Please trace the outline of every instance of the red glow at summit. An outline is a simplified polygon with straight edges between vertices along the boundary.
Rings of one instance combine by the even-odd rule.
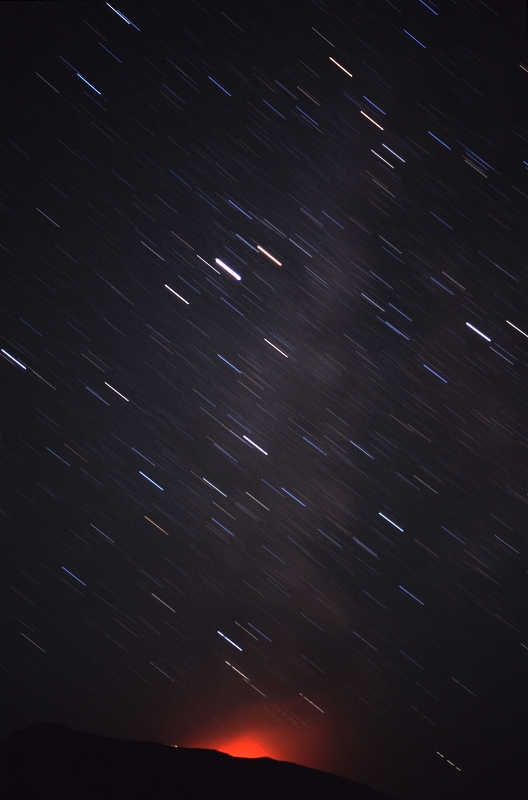
[[[310,726],[287,724],[265,718],[259,712],[246,711],[221,726],[212,728],[194,735],[180,744],[186,747],[214,750],[236,757],[247,758],[259,758],[266,757],[279,761],[286,761],[318,769],[325,769],[331,771],[335,768],[331,754],[335,747],[334,738],[321,720]]]

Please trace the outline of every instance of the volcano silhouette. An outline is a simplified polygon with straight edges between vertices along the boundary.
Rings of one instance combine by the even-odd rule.
[[[4,800],[240,800],[349,800],[391,800],[388,796],[360,784],[317,770],[268,758],[237,758],[212,750],[176,748],[153,742],[140,742],[108,738],[72,730],[56,724],[38,724],[16,733],[0,745],[0,793]]]

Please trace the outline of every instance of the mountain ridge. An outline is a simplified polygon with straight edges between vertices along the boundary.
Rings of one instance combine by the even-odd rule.
[[[284,800],[299,797],[305,800],[395,800],[387,795],[363,785],[335,775],[288,762],[282,762],[266,757],[252,759],[235,757],[213,750],[169,746],[157,742],[114,739],[74,730],[52,723],[41,723],[17,732],[0,744],[0,788],[4,800],[115,800],[228,800],[239,798]]]

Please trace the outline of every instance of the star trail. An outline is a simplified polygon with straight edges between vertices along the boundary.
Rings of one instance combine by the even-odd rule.
[[[403,799],[522,798],[527,738],[526,521],[526,214],[527,210],[526,7],[520,0],[280,2],[127,2],[118,8],[102,2],[3,3],[2,246],[2,638],[3,736],[42,720],[107,735],[213,748],[261,729],[276,757],[341,774]]]

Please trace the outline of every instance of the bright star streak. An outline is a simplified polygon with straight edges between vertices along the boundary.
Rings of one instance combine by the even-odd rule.
[[[164,489],[156,483],[150,478],[147,475],[140,471],[139,474],[141,475],[145,478],[155,486],[162,491],[164,491]]]
[[[232,269],[218,258],[215,258],[215,263],[223,269],[238,281],[242,280],[241,279],[241,276]]]
[[[172,289],[171,287],[166,284],[165,283],[165,288],[167,289],[179,299],[185,303],[185,304],[189,305],[189,301],[186,300]]]
[[[254,447],[267,456],[269,454],[250,439],[247,436],[243,435],[243,439],[244,439],[248,442]]]
[[[479,330],[468,322],[466,322],[466,326],[470,328],[472,330],[477,334],[486,340],[486,341],[491,342],[491,339],[484,334]]]
[[[242,651],[242,648],[237,645],[221,632],[219,631],[216,632],[221,636],[233,646],[239,650],[240,651]]]
[[[378,512],[378,514],[392,525],[402,532],[404,532],[404,530],[391,520],[390,519],[380,512]]]
[[[23,369],[26,370],[27,368],[24,364],[11,355],[6,351],[2,348],[1,351],[6,357]]]
[[[528,334],[523,331],[517,327],[512,323],[510,321],[506,321],[508,325],[509,325],[515,329],[517,331],[528,338]]]
[[[337,61],[331,57],[329,57],[329,60],[337,66],[350,77],[352,78],[354,76],[349,72],[340,64]]]
[[[257,249],[266,256],[279,266],[282,266],[282,263],[279,261],[267,251],[262,247],[259,245],[257,245]]]

